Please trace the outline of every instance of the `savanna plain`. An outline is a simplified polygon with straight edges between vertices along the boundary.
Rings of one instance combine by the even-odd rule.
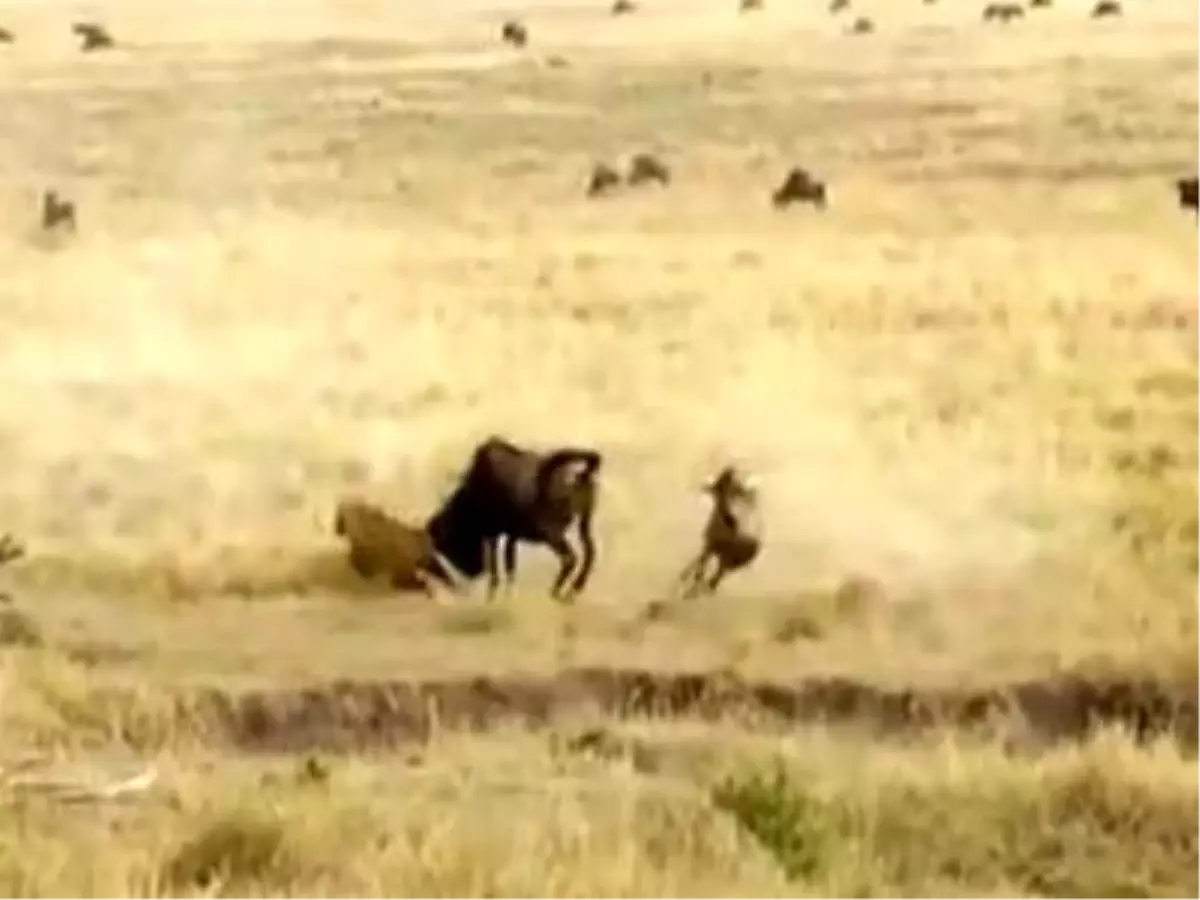
[[[0,46],[0,522],[28,551],[0,570],[9,601],[0,612],[0,891],[13,896],[501,896],[1195,896],[1197,892],[1197,224],[1172,185],[1197,169],[1198,7],[1188,0],[1130,0],[1123,16],[1095,21],[1085,0],[1061,0],[1005,25],[983,22],[976,0],[860,0],[839,16],[815,0],[775,0],[742,15],[733,0],[651,0],[616,18],[603,0],[512,5],[295,0],[79,3],[2,1],[0,22],[16,39]],[[549,600],[552,554],[523,546],[516,590],[495,599],[395,593],[351,574],[330,525],[338,497],[357,492],[416,522],[437,506],[478,440],[494,432],[529,445],[588,444],[603,451],[596,577],[571,606]],[[764,503],[764,554],[712,595],[642,618],[695,550],[707,507],[699,486],[727,461],[752,473]],[[584,196],[592,165],[653,151],[671,167],[672,182]],[[147,769],[157,780],[136,794],[72,804],[32,780],[115,780]],[[828,181],[829,207],[771,208],[770,193],[793,164]],[[39,232],[37,197],[51,186],[77,203],[76,235]],[[81,54],[68,26],[81,17],[104,21],[117,47]],[[498,40],[509,14],[530,29],[523,49]],[[873,34],[848,34],[857,15],[872,17]]]

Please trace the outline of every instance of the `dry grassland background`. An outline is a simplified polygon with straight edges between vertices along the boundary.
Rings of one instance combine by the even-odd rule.
[[[1007,26],[984,25],[976,0],[860,0],[840,18],[816,0],[768,0],[764,12],[739,16],[734,0],[646,0],[634,16],[611,18],[604,0],[512,4],[296,0],[66,3],[2,0],[0,22],[17,40],[0,48],[0,389],[0,526],[28,543],[29,555],[0,573],[16,604],[3,621],[0,703],[6,750],[89,767],[153,760],[161,781],[129,807],[22,806],[0,818],[0,890],[16,895],[353,894],[508,895],[1190,895],[1196,894],[1197,229],[1171,184],[1197,168],[1198,8],[1189,0],[1130,0],[1124,18],[1093,22],[1084,0],[1063,0]],[[429,514],[477,442],[492,431],[532,445],[592,443],[604,452],[597,575],[573,609],[550,602],[551,554],[525,548],[515,596],[486,608],[481,597],[439,603],[356,584],[331,533],[333,503],[361,491],[410,519]],[[894,692],[827,725],[748,716],[616,718],[623,690],[582,679],[614,703],[575,703],[569,668],[707,671],[801,690],[837,677],[850,693]],[[709,598],[643,628],[628,627],[693,553],[707,506],[697,487],[727,460],[748,468],[764,493],[765,554]],[[998,716],[987,729],[915,728],[905,705],[940,691],[997,691],[1017,682],[1046,693],[1036,716]],[[1078,739],[1088,685],[1137,725],[1152,689],[1191,709],[1165,737],[1105,728]],[[584,199],[591,164],[645,150],[669,162],[672,185]],[[462,716],[489,730],[465,735],[389,682],[487,675],[462,697]],[[830,209],[772,210],[768,194],[795,163],[830,181]],[[79,235],[52,242],[35,229],[38,193],[50,186],[78,202]],[[87,16],[105,21],[119,45],[80,55],[67,26]],[[550,729],[501,722],[503,707],[526,712],[560,691]],[[497,41],[501,20],[517,12],[531,29],[520,52]],[[341,679],[343,695],[264,696]],[[844,34],[857,14],[874,18],[875,35]],[[1066,672],[1086,681],[1056,694]]]

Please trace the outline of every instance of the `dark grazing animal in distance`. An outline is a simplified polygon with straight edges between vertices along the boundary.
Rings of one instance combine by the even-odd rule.
[[[432,540],[424,529],[403,523],[376,506],[356,497],[344,497],[337,504],[334,520],[334,534],[345,539],[349,547],[348,559],[351,566],[362,578],[370,579],[381,574],[387,575],[391,586],[398,590],[420,590],[432,595],[432,579],[436,579],[453,590],[456,586],[448,568],[438,556]]]
[[[621,184],[621,177],[617,170],[608,164],[602,162],[594,165],[589,178],[586,194],[590,198],[600,197],[616,189]]]
[[[994,2],[986,5],[982,14],[983,21],[996,21],[1004,23],[1024,17],[1024,9],[1020,4],[1011,2]]]
[[[528,30],[524,24],[515,20],[506,20],[502,26],[501,33],[501,37],[503,41],[515,47],[522,48],[528,43]]]
[[[1029,5],[1030,9],[1044,9],[1051,8],[1053,4],[1053,0],[1030,0]]]
[[[115,41],[103,26],[92,22],[78,22],[72,24],[71,29],[77,35],[82,38],[80,49],[85,52],[111,48],[115,46]]]
[[[0,537],[0,565],[4,565],[8,563],[24,556],[26,552],[24,545],[10,534],[5,534]]]
[[[863,16],[856,19],[850,29],[850,33],[856,35],[862,35],[874,33],[875,27],[873,21],[867,17]]]
[[[670,171],[666,164],[653,154],[645,153],[637,153],[631,159],[626,182],[633,187],[650,182],[654,182],[664,186],[669,185],[671,178]]]
[[[1098,0],[1091,12],[1091,17],[1095,19],[1110,17],[1120,17],[1123,13],[1123,9],[1120,3],[1115,0]]]
[[[734,466],[725,466],[713,482],[705,486],[704,490],[712,496],[713,506],[703,533],[700,554],[681,572],[680,579],[686,597],[693,597],[702,591],[712,593],[728,573],[746,567],[758,556],[761,546],[761,528],[758,518],[758,493],[746,484],[745,480]],[[705,578],[705,569],[713,560],[717,564],[711,575]]]
[[[829,7],[829,12],[832,14],[837,14],[850,8],[851,4],[851,0],[831,0]]]
[[[763,0],[740,0],[739,5],[739,11],[743,13],[759,11],[763,10]]]
[[[13,32],[6,28],[0,26],[0,43],[15,43],[15,36]]]
[[[597,451],[585,448],[561,448],[545,453],[528,450],[493,435],[477,446],[458,484],[426,526],[438,551],[462,574],[473,579],[488,569],[490,598],[499,585],[498,556],[503,542],[506,581],[511,585],[516,569],[516,542],[521,541],[546,545],[558,556],[560,565],[551,596],[561,600],[569,576],[576,571],[569,590],[572,595],[582,591],[590,575],[597,551],[591,528],[597,493],[596,475],[603,459]],[[571,525],[576,523],[582,551],[582,561],[566,536]]]
[[[1200,192],[1200,179],[1194,176],[1177,179],[1175,184],[1179,203],[1182,209],[1191,209],[1195,212],[1199,212],[1198,207],[1198,192]]]
[[[808,203],[822,210],[827,206],[827,188],[825,183],[816,179],[802,167],[793,167],[788,173],[780,187],[772,195],[772,204],[777,208],[783,208],[793,203]]]
[[[615,16],[631,14],[635,12],[637,7],[633,0],[614,0],[611,10],[611,14]]]
[[[44,192],[42,196],[41,215],[41,226],[43,230],[49,232],[61,229],[67,230],[73,233],[77,230],[76,210],[73,202],[60,198],[56,191],[52,189]]]

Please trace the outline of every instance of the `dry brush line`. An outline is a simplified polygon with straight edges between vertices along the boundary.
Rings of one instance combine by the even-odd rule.
[[[1101,727],[1121,726],[1141,741],[1168,734],[1190,751],[1197,746],[1197,686],[1163,683],[1147,679],[1099,678],[1065,675],[981,689],[889,689],[844,678],[813,678],[795,682],[746,682],[726,673],[687,673],[581,668],[546,677],[482,677],[423,682],[336,682],[304,689],[280,689],[233,694],[213,689],[180,701],[179,713],[210,738],[249,750],[292,751],[320,748],[343,750],[426,741],[438,728],[484,730],[514,723],[537,728],[579,713],[719,719],[745,716],[748,722],[768,720],[777,723],[858,722],[886,735],[942,727],[973,728],[1014,720],[1041,743],[1078,739]]]

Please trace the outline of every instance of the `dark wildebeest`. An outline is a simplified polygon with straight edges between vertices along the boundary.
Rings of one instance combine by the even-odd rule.
[[[1179,205],[1184,209],[1191,209],[1196,212],[1200,213],[1198,206],[1198,190],[1200,190],[1200,179],[1195,177],[1177,179],[1175,184],[1178,195]]]
[[[444,561],[438,555],[431,538],[425,530],[402,522],[376,506],[356,497],[343,497],[336,506],[333,532],[348,543],[348,561],[356,573],[367,580],[381,574],[386,575],[392,587],[398,590],[420,590],[432,596],[434,579],[454,590],[458,587]]]
[[[1121,4],[1115,0],[1098,0],[1091,12],[1091,17],[1095,19],[1110,17],[1120,17],[1123,12]]]
[[[10,534],[4,534],[0,539],[0,565],[4,565],[8,563],[24,556],[26,552],[24,546],[15,538]]]
[[[638,153],[632,157],[626,182],[633,187],[649,182],[656,182],[664,187],[670,183],[670,171],[666,164],[653,154],[645,153]]]
[[[501,31],[501,37],[503,41],[515,47],[522,48],[528,43],[528,32],[526,26],[521,22],[514,20],[509,20],[503,23]]]
[[[74,233],[77,229],[76,212],[74,202],[60,198],[55,190],[48,190],[43,193],[41,211],[41,226],[43,230],[48,232],[57,230],[61,228]]]
[[[0,567],[5,565],[24,556],[26,551],[24,546],[10,534],[4,534],[0,539]],[[13,602],[11,596],[6,593],[0,592],[0,605],[9,605]]]
[[[728,573],[746,567],[758,556],[761,546],[761,526],[759,521],[757,492],[748,485],[733,466],[725,466],[714,481],[703,489],[712,496],[713,506],[703,534],[700,554],[681,572],[680,579],[686,597],[695,597],[701,590],[711,594]],[[705,570],[710,560],[716,562],[716,568],[706,581]]]
[[[1024,17],[1024,9],[1020,4],[1009,2],[995,2],[987,4],[983,11],[982,16],[985,21],[997,21],[1004,23]]]
[[[601,162],[594,165],[589,179],[586,193],[589,198],[602,196],[616,189],[621,184],[621,177],[617,170],[606,163]]]
[[[1051,8],[1053,4],[1053,0],[1030,0],[1029,7],[1033,9],[1042,9]]]
[[[789,172],[781,186],[772,195],[772,203],[777,208],[783,208],[795,202],[809,203],[819,209],[825,209],[827,202],[827,189],[825,183],[815,179],[803,167],[794,167]]]
[[[15,43],[15,37],[14,33],[6,28],[0,27],[0,43]]]
[[[850,28],[850,33],[857,35],[870,34],[874,32],[875,28],[873,21],[867,17],[858,17]]]
[[[849,10],[851,4],[851,0],[831,0],[829,7],[829,12],[832,14],[837,14],[843,11]]]
[[[763,0],[740,0],[739,5],[739,11],[743,13],[763,10]]]
[[[631,14],[635,12],[637,8],[633,0],[614,0],[611,10],[612,16],[617,16]]]
[[[90,22],[72,23],[71,30],[82,39],[80,50],[86,52],[115,47],[115,41],[103,26]]]
[[[500,583],[498,558],[505,537],[503,562],[507,581],[511,586],[516,568],[516,542],[521,541],[546,545],[559,557],[560,567],[551,595],[560,600],[569,575],[579,565],[569,591],[573,596],[585,587],[594,562],[596,550],[591,528],[597,493],[596,474],[602,462],[600,453],[587,448],[562,448],[546,453],[532,452],[493,435],[479,445],[455,489],[425,526],[438,552],[461,574],[473,579],[488,569],[490,598]],[[565,533],[576,522],[583,556],[581,562]]]

